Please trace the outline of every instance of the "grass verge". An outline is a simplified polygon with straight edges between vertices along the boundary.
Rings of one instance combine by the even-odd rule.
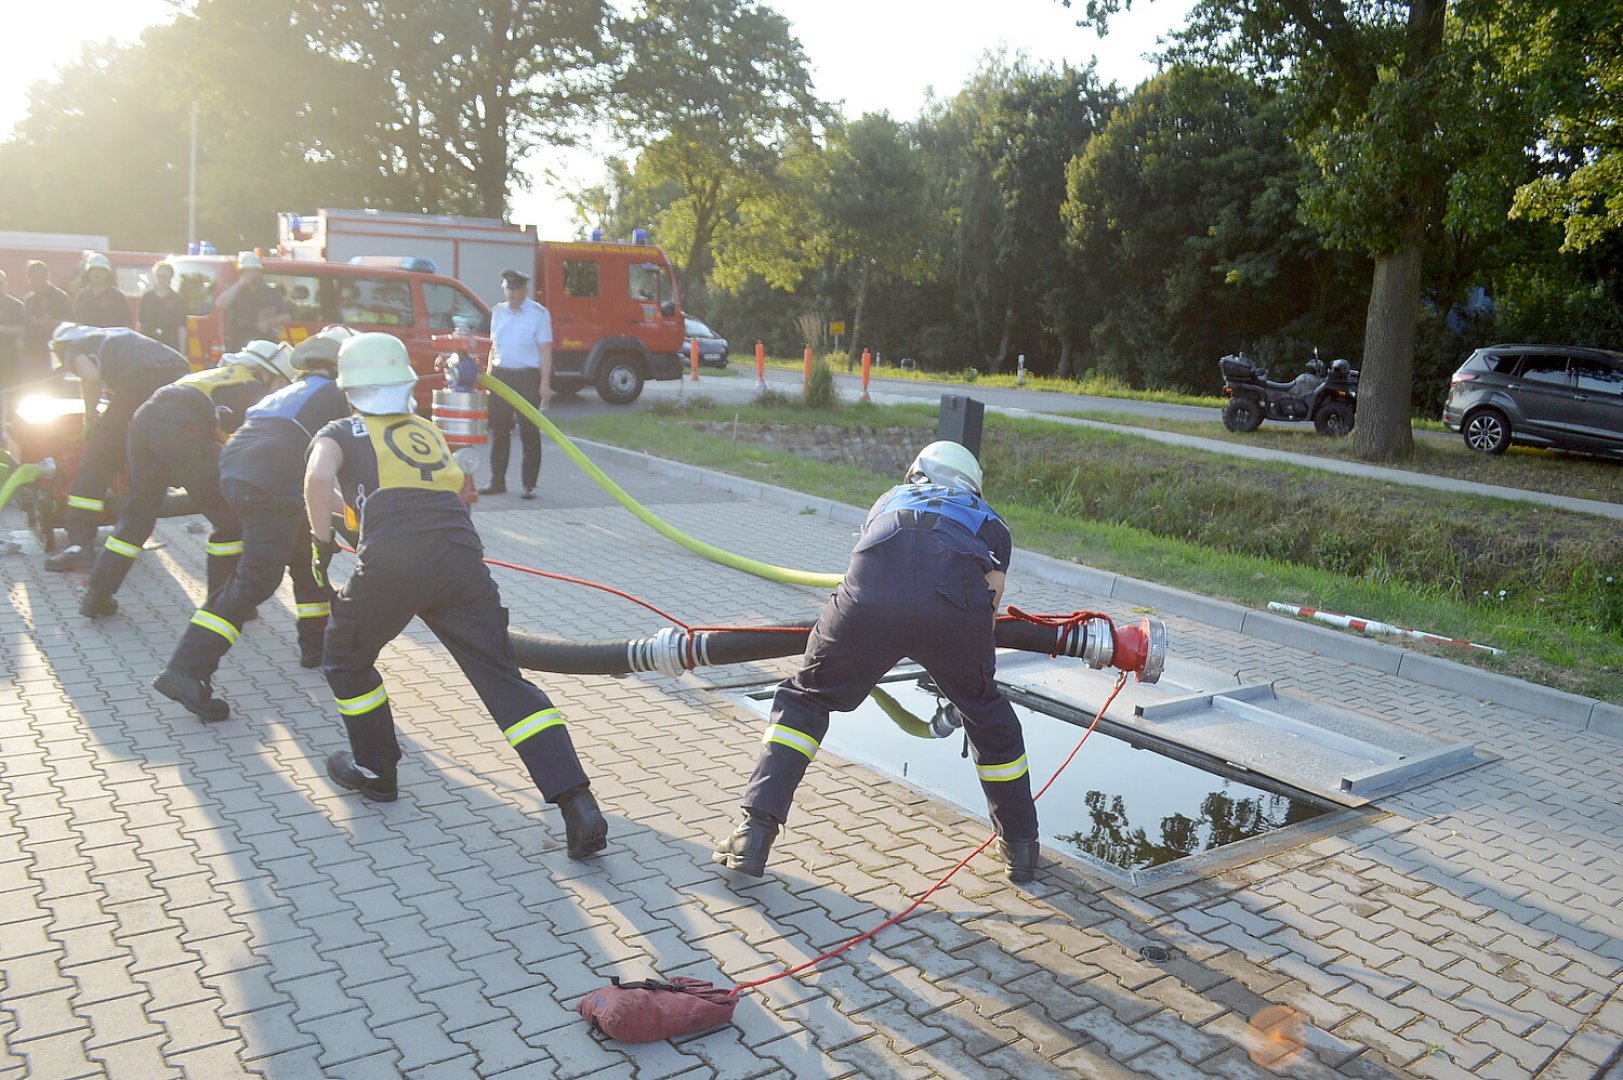
[[[989,499],[1009,521],[1020,547],[1259,609],[1274,600],[1349,614],[1504,648],[1506,657],[1394,638],[1395,644],[1623,705],[1623,538],[1613,521],[1530,504],[1408,488],[1286,465],[1243,462],[1119,433],[1102,433],[1049,422],[988,416],[984,451]],[[827,439],[840,439],[842,428],[900,428],[903,441],[926,441],[934,431],[934,407],[855,405],[817,412],[783,406],[707,407],[690,399],[683,407],[642,413],[619,412],[571,422],[568,429],[583,436],[858,505],[870,504],[895,478],[750,443],[753,426],[772,424],[820,428]],[[729,426],[737,413],[740,440],[695,429],[689,421],[703,419]]]

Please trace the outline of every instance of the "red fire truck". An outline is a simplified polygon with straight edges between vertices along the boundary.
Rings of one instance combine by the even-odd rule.
[[[591,385],[605,401],[621,405],[637,399],[646,380],[680,379],[684,320],[671,266],[663,252],[639,235],[628,243],[612,241],[564,242],[539,240],[534,230],[491,219],[359,210],[320,210],[312,214],[279,214],[279,251],[290,257],[374,268],[383,265],[429,267],[454,277],[479,294],[501,297],[500,271],[508,267],[531,274],[536,299],[551,312],[554,337],[554,389],[566,394]]]

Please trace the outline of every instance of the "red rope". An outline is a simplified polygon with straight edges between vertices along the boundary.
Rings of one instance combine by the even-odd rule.
[[[873,937],[883,930],[902,921],[945,885],[956,873],[987,848],[998,837],[995,832],[963,858],[941,878],[915,899],[907,908],[866,932],[816,957],[771,976],[738,984],[729,991],[731,996],[738,997],[747,991],[799,973],[817,965]],[[1074,758],[1127,681],[1128,672],[1121,672],[1110,694],[1071,752],[1033,798],[1039,800]]]
[[[1050,654],[1051,660],[1067,650],[1070,638],[1080,633],[1086,622],[1093,619],[1101,619],[1114,630],[1114,624],[1108,615],[1084,610],[1074,611],[1068,615],[1031,614],[1011,604],[1006,607],[1008,615],[998,617],[998,621],[1022,621],[1038,625],[1060,628],[1054,647]]]

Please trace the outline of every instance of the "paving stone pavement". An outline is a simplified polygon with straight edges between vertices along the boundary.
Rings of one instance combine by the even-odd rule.
[[[93,624],[76,615],[75,576],[44,573],[37,542],[0,560],[6,598],[0,618],[0,1078],[217,1077],[1021,1077],[1618,1077],[1623,1034],[1623,743],[1563,723],[1177,616],[1167,617],[1175,654],[1496,753],[1498,760],[1388,799],[1355,824],[1144,898],[1057,857],[1030,888],[1016,888],[982,855],[908,920],[807,974],[745,995],[729,1028],[639,1047],[597,1041],[573,1010],[581,995],[617,977],[692,975],[728,984],[773,974],[881,923],[985,836],[985,822],[865,768],[820,756],[762,881],[714,873],[708,850],[731,827],[760,726],[714,688],[718,680],[781,678],[790,660],[668,677],[535,677],[562,705],[612,827],[609,852],[585,864],[564,858],[561,829],[444,650],[416,623],[382,657],[405,748],[400,801],[373,805],[329,782],[321,761],[345,742],[320,673],[297,667],[289,592],[266,604],[216,679],[234,717],[206,726],[148,689],[203,592],[203,537],[167,520],[121,592],[122,614]],[[741,624],[813,614],[821,595],[724,570],[659,538],[549,450],[539,501],[487,498],[475,510],[490,556],[622,587],[689,622]],[[614,464],[615,479],[673,525],[744,555],[811,570],[842,570],[853,528],[827,516]],[[497,570],[514,627],[587,641],[646,635],[664,621],[608,593]],[[1275,1071],[1252,1062],[1249,1021],[1270,1004],[1295,1009],[1305,1045]],[[1024,575],[1015,563],[1006,600],[1033,611],[1110,610],[1097,596]]]

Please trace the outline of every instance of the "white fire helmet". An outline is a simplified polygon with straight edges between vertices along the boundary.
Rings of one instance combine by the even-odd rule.
[[[916,482],[921,478],[937,485],[971,490],[978,495],[982,487],[982,469],[974,454],[959,443],[944,440],[931,443],[921,449],[907,469],[903,482]]]
[[[337,383],[357,411],[369,415],[391,415],[409,412],[412,406],[412,389],[417,380],[404,342],[393,335],[379,332],[356,334],[344,342],[339,350]]]

